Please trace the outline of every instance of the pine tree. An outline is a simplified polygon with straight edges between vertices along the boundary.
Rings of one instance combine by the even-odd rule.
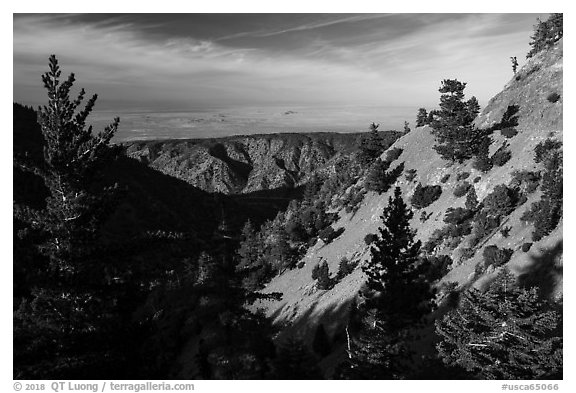
[[[531,49],[526,56],[526,58],[530,58],[539,52],[548,48],[563,37],[563,13],[552,13],[548,19],[543,22],[539,19],[537,19],[537,24],[534,28],[534,33],[529,44]]]
[[[411,130],[409,126],[409,122],[405,121],[404,122],[404,133],[409,133]]]
[[[271,278],[272,270],[270,263],[265,260],[263,246],[261,236],[254,228],[249,219],[245,224],[242,230],[242,239],[237,252],[239,260],[235,270],[244,275],[243,284],[247,290],[254,291],[261,289],[266,282]]]
[[[371,123],[369,129],[369,133],[361,139],[359,148],[360,150],[360,156],[359,154],[360,161],[364,166],[371,163],[380,156],[384,149],[383,141],[378,131],[379,124]]]
[[[241,234],[241,238],[242,238],[238,252],[240,259],[238,266],[239,269],[249,267],[259,259],[260,255],[260,241],[258,238],[257,233],[250,220],[247,220],[242,230]]]
[[[437,347],[440,356],[446,364],[460,366],[484,379],[528,379],[561,378],[562,368],[562,349],[561,316],[550,303],[541,299],[536,288],[524,289],[517,286],[515,278],[511,273],[503,270],[485,293],[473,288],[463,294],[457,309],[451,311],[436,323],[436,331],[441,340]]]
[[[390,162],[381,160],[382,159],[376,159],[371,166],[366,176],[365,185],[366,189],[370,191],[375,191],[379,193],[386,192],[390,186],[387,181],[387,171],[390,166]]]
[[[467,84],[456,80],[447,79],[442,81],[439,91],[441,93],[440,102],[440,110],[435,113],[434,119],[431,123],[436,141],[434,148],[444,159],[461,162],[476,155],[479,147],[487,137],[487,132],[475,128],[472,123],[479,112],[480,108],[476,98],[472,96],[468,101],[464,101],[464,90]]]
[[[371,260],[362,269],[368,278],[366,286],[370,297],[366,299],[367,308],[375,310],[378,319],[386,321],[388,325],[395,327],[404,326],[419,320],[431,310],[433,293],[425,277],[421,277],[421,270],[418,258],[422,242],[413,240],[415,233],[410,227],[409,220],[413,217],[413,213],[403,201],[400,188],[396,187],[394,197],[390,197],[388,205],[382,213],[383,226],[379,230],[379,237],[371,246]]]
[[[334,283],[329,271],[329,267],[326,261],[322,262],[314,267],[312,272],[312,276],[311,276],[313,280],[317,280],[316,284],[318,289],[323,290],[328,290],[332,288]]]
[[[37,210],[25,205],[14,205],[15,218],[27,225],[20,234],[35,244],[40,254],[36,275],[29,278],[30,293],[21,303],[14,315],[15,355],[15,374],[17,378],[34,377],[96,378],[117,367],[129,354],[130,339],[125,335],[130,328],[130,312],[141,291],[139,279],[129,277],[139,275],[117,259],[112,258],[101,239],[102,225],[109,216],[117,199],[117,187],[101,187],[101,170],[115,158],[118,151],[108,145],[120,122],[117,118],[99,134],[94,135],[91,127],[85,125],[97,99],[95,94],[80,111],[85,93],[83,88],[76,99],[71,99],[70,92],[76,79],[72,73],[63,84],[59,80],[61,73],[56,57],[52,55],[49,61],[49,71],[41,77],[48,94],[48,104],[39,109],[38,120],[45,143],[44,158],[41,162],[20,161],[20,167],[41,177],[49,193],[45,207]],[[126,351],[120,350],[120,343],[124,340]],[[131,334],[132,340],[137,337],[135,329]]]
[[[410,227],[409,221],[414,215],[402,199],[400,188],[396,187],[395,191],[382,215],[383,226],[379,229],[380,235],[371,248],[372,258],[362,269],[367,276],[367,281],[359,294],[361,298],[359,306],[352,309],[350,320],[351,327],[355,332],[348,351],[349,359],[339,366],[336,377],[344,379],[402,379],[408,377],[413,371],[413,353],[409,343],[414,341],[409,330],[422,322],[424,316],[432,310],[434,293],[430,284],[432,280],[425,276],[430,269],[426,260],[419,259],[421,242],[413,240],[415,233]]]
[[[427,124],[429,124],[428,114],[425,108],[419,108],[417,115],[416,123],[416,127],[421,127]]]
[[[466,197],[465,205],[466,209],[470,210],[475,211],[478,209],[479,202],[477,198],[477,193],[476,195],[475,187],[471,186],[469,190]]]
[[[513,73],[516,74],[517,72],[518,63],[517,58],[515,55],[514,57],[510,57],[512,65]]]
[[[352,341],[348,359],[341,363],[335,372],[335,379],[360,380],[404,379],[409,375],[410,351],[406,343],[410,340],[407,330],[390,331],[379,324],[375,326],[369,321],[362,321],[363,327]]]

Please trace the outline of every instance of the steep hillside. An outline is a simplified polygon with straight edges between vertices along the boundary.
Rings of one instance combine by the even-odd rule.
[[[334,133],[312,133],[308,134],[276,134],[241,136],[217,139],[132,142],[125,144],[128,157],[135,158],[164,173],[180,179],[208,192],[219,192],[227,194],[249,193],[259,191],[292,188],[302,184],[312,174],[325,168],[340,157],[355,153],[361,133],[342,134]],[[392,131],[382,133],[387,145],[391,144],[400,134]]]
[[[541,168],[534,161],[534,146],[550,137],[562,142],[562,40],[552,48],[534,56],[490,102],[474,122],[481,128],[495,127],[510,106],[518,106],[518,134],[507,140],[496,127],[490,148],[491,155],[506,141],[513,156],[504,166],[495,166],[485,174],[473,168],[471,160],[460,164],[452,164],[444,160],[432,149],[434,138],[429,127],[418,128],[398,139],[392,146],[404,149],[399,158],[392,163],[392,168],[404,161],[405,170],[416,169],[416,178],[410,182],[402,175],[395,184],[401,188],[405,200],[409,201],[418,183],[441,186],[442,192],[440,198],[424,209],[416,210],[411,223],[419,239],[426,242],[434,231],[444,226],[443,218],[448,208],[463,207],[466,198],[454,196],[454,189],[463,182],[463,176],[474,187],[480,202],[498,185],[510,183],[514,170],[536,170]],[[345,341],[344,328],[350,303],[365,280],[360,267],[369,257],[369,248],[363,239],[368,233],[376,233],[381,221],[380,216],[394,189],[380,195],[373,192],[367,193],[358,211],[354,213],[339,211],[340,219],[332,227],[344,227],[344,233],[329,244],[318,241],[302,259],[303,267],[288,271],[272,280],[266,287],[267,292],[281,292],[285,295],[280,302],[263,302],[258,305],[279,324],[286,326],[285,332],[298,334],[310,340],[319,324],[323,325],[334,348],[343,348]],[[521,249],[524,243],[531,242],[532,225],[519,219],[532,203],[540,198],[541,193],[539,188],[512,211],[501,224],[474,247],[475,254],[468,259],[461,257],[471,237],[465,237],[456,248],[442,247],[435,249],[432,253],[449,255],[454,261],[452,268],[439,284],[455,282],[459,289],[486,284],[494,274],[494,269],[490,267],[476,275],[475,271],[482,258],[483,251],[489,244],[514,250],[511,260],[505,264],[526,283],[537,284],[549,295],[557,299],[562,298],[562,221],[552,233],[533,244],[528,253]],[[311,276],[313,267],[321,260],[327,261],[332,275],[336,274],[341,257],[361,262],[359,266],[330,290],[318,290]],[[420,218],[423,210],[429,218],[422,222]],[[557,93],[560,99],[549,98],[550,93]],[[511,227],[506,236],[499,229]],[[330,356],[343,355],[341,351]],[[323,361],[330,364],[330,357]]]

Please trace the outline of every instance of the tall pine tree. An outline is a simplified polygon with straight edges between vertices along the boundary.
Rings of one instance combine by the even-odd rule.
[[[440,110],[436,112],[431,124],[437,144],[433,147],[444,159],[454,161],[462,162],[467,159],[471,158],[477,154],[478,148],[484,139],[488,137],[486,132],[476,128],[471,124],[479,112],[480,108],[476,98],[472,96],[468,101],[464,101],[464,91],[466,84],[455,79],[453,80],[447,79],[442,81],[439,91],[441,93],[440,102]]]
[[[369,133],[361,139],[359,148],[360,152],[359,158],[362,165],[367,165],[371,163],[379,157],[382,153],[384,149],[382,137],[380,135],[378,131],[379,124],[371,123],[369,127]]]
[[[422,269],[421,262],[418,257],[420,252],[421,242],[414,240],[415,232],[411,229],[409,221],[413,216],[413,212],[407,206],[402,198],[400,188],[396,187],[394,197],[390,197],[388,205],[384,210],[381,217],[383,224],[379,229],[378,239],[371,246],[371,260],[362,269],[368,278],[365,291],[368,295],[366,302],[368,309],[372,309],[377,313],[376,318],[385,322],[392,327],[400,327],[415,322],[431,310],[433,294],[426,278],[422,276]]]
[[[134,272],[119,264],[110,263],[106,256],[101,230],[103,223],[112,211],[117,197],[116,187],[101,186],[101,169],[115,158],[117,151],[109,145],[119,123],[118,118],[96,136],[86,121],[97,99],[96,94],[80,109],[85,93],[83,88],[75,100],[70,97],[75,78],[73,73],[62,84],[60,80],[61,71],[55,56],[50,56],[49,71],[41,77],[48,94],[48,104],[39,109],[38,119],[45,144],[43,161],[29,162],[25,157],[18,163],[22,169],[36,174],[42,179],[49,193],[44,208],[36,209],[23,205],[14,205],[14,217],[26,226],[18,235],[28,238],[39,252],[36,274],[28,275],[29,295],[23,298],[14,316],[15,378],[63,377],[70,378],[103,376],[105,370],[112,371],[114,362],[122,363],[129,351],[122,353],[118,342],[126,331],[116,326],[127,328],[128,324],[122,325],[129,317],[126,312],[132,306],[132,296],[138,293],[138,283],[128,277]]]
[[[383,226],[379,230],[379,236],[371,248],[372,258],[362,269],[367,276],[367,281],[360,293],[362,298],[360,306],[352,313],[351,320],[357,332],[350,345],[349,358],[340,368],[338,377],[348,379],[401,379],[407,377],[411,363],[410,333],[409,329],[415,327],[433,308],[433,291],[425,275],[426,267],[419,258],[421,242],[413,240],[415,233],[410,227],[409,221],[414,215],[402,199],[400,187],[396,187],[395,191],[382,215]]]

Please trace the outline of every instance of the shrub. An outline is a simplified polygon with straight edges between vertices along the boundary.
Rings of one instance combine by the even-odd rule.
[[[498,217],[508,215],[515,207],[519,199],[517,190],[510,188],[503,184],[501,184],[496,186],[492,192],[483,200],[484,209],[489,214]]]
[[[378,237],[376,234],[370,233],[364,237],[364,241],[366,245],[370,245],[378,239]]]
[[[416,169],[410,169],[406,171],[405,178],[408,182],[412,182],[415,179],[417,171]]]
[[[503,265],[509,261],[513,253],[513,250],[505,248],[501,249],[494,245],[490,245],[484,248],[483,255],[484,263],[486,267],[493,265],[494,267],[498,267]]]
[[[444,228],[440,228],[442,229],[437,229],[433,231],[428,240],[422,247],[423,250],[429,253],[432,253],[436,247],[440,246],[448,236],[448,231]]]
[[[537,144],[534,150],[535,154],[534,160],[536,163],[540,163],[544,161],[549,154],[557,150],[562,146],[562,142],[549,138],[546,139],[546,140]]]
[[[461,224],[470,219],[474,216],[474,211],[459,207],[455,208],[449,207],[445,213],[444,222],[449,223],[457,225]]]
[[[521,216],[521,220],[535,223],[534,224],[534,230],[532,234],[532,241],[538,241],[553,231],[556,227],[562,216],[562,205],[553,203],[548,199],[543,198],[539,201],[532,203],[531,207]]]
[[[476,215],[475,220],[473,226],[473,230],[474,236],[470,240],[470,246],[475,247],[486,236],[492,233],[494,229],[498,227],[500,223],[500,218],[489,215],[483,210]]]
[[[465,204],[466,209],[474,211],[478,210],[479,206],[479,201],[478,201],[476,192],[474,187],[470,187],[469,191],[468,191],[466,199]]]
[[[313,268],[312,275],[312,279],[317,281],[316,285],[318,289],[325,290],[331,289],[334,283],[332,278],[330,277],[329,268],[327,262],[323,261],[322,263],[317,265]]]
[[[492,163],[495,165],[500,167],[504,165],[511,159],[512,155],[512,153],[508,150],[506,145],[504,145],[498,149],[491,158]]]
[[[485,173],[491,170],[493,166],[493,164],[489,157],[486,155],[480,155],[475,158],[475,159],[472,165],[473,168],[477,170]]]
[[[481,176],[476,176],[478,177],[475,177],[473,181],[474,183],[478,183],[481,179]]]
[[[429,281],[435,281],[440,279],[446,275],[449,271],[451,267],[453,262],[451,258],[447,255],[442,255],[438,256],[433,256],[425,258],[422,264],[422,267],[424,271],[423,274]]]
[[[552,103],[556,103],[560,98],[560,95],[558,93],[554,92],[547,96],[547,100]]]
[[[537,188],[540,183],[541,176],[539,172],[529,171],[525,170],[519,171],[517,170],[512,173],[512,178],[509,184],[510,187],[519,189],[523,194],[530,194],[534,192]]]
[[[475,254],[475,249],[473,248],[463,248],[461,252],[460,259],[460,263],[464,261],[472,258]]]
[[[510,226],[506,226],[506,227],[501,228],[500,232],[503,237],[506,238],[508,237],[510,232],[512,228]]]
[[[298,269],[302,269],[305,265],[305,263],[306,262],[302,261],[298,263],[297,266]]]
[[[402,153],[403,151],[403,149],[398,147],[395,147],[387,151],[386,156],[386,161],[388,161],[390,163],[397,159]]]
[[[318,237],[323,240],[326,244],[330,243],[344,232],[344,228],[342,227],[335,230],[329,225],[318,233]]]
[[[459,224],[449,224],[447,227],[448,234],[452,237],[454,237],[460,239],[465,236],[470,234],[472,230],[472,225],[470,221],[465,221]],[[457,245],[453,247],[454,249]]]
[[[452,223],[448,224],[442,228],[436,229],[431,235],[427,242],[423,245],[422,249],[428,253],[432,253],[436,247],[441,246],[446,241],[450,239],[449,248],[454,249],[459,245],[463,237],[471,233],[472,229],[471,223],[467,221],[460,224],[454,224]]]
[[[475,275],[476,277],[482,275],[486,269],[487,266],[482,262],[478,263],[477,263],[475,267]]]
[[[353,272],[353,271],[356,267],[358,265],[358,261],[349,261],[348,258],[344,257],[340,260],[339,265],[338,272],[336,278],[338,280],[339,280]]]
[[[456,180],[458,181],[467,179],[470,175],[470,173],[468,172],[465,172],[461,173],[457,175],[457,179]]]
[[[430,186],[423,186],[420,182],[417,186],[411,199],[411,203],[415,208],[419,209],[427,207],[439,198],[442,192],[442,188],[438,185]]]
[[[503,136],[509,139],[517,135],[518,133],[518,131],[513,127],[507,127],[501,130],[500,131],[502,136]]]
[[[469,190],[471,186],[471,185],[469,182],[465,181],[457,186],[454,190],[453,194],[458,198],[462,197],[462,196],[466,195]]]
[[[445,183],[449,180],[450,176],[450,174],[447,174],[443,176],[440,181],[442,182],[440,183]]]
[[[529,242],[526,242],[525,244],[524,242],[521,248],[523,252],[528,252],[530,250],[533,243]]]
[[[354,186],[346,195],[343,199],[342,203],[345,207],[345,211],[348,213],[352,212],[356,212],[359,208],[364,198],[366,191],[360,186]]]
[[[383,161],[378,159],[371,167],[366,177],[366,189],[370,191],[374,191],[381,193],[388,191],[389,189],[394,183],[404,170],[404,163],[399,164],[396,168],[388,172],[386,172],[390,164],[388,161]]]
[[[425,222],[432,216],[433,212],[427,213],[426,211],[422,211],[420,217],[420,222]]]

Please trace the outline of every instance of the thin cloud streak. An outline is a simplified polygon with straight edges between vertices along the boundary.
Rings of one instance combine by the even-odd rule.
[[[367,15],[357,15],[323,22],[311,23],[296,26],[289,28],[278,30],[265,30],[242,32],[216,38],[215,41],[224,41],[232,39],[248,37],[269,37],[294,32],[298,32],[317,29],[344,23],[359,22],[376,19],[382,19],[389,15],[383,14],[369,14]]]

